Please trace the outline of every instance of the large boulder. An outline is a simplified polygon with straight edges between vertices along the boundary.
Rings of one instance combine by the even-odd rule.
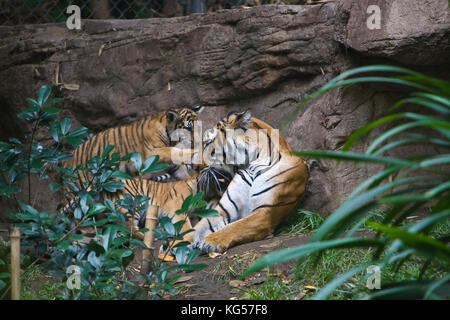
[[[0,27],[0,102],[3,112],[0,122],[0,139],[20,135],[27,129],[14,115],[25,107],[25,98],[34,96],[41,85],[50,83],[57,95],[64,98],[64,115],[72,118],[75,124],[85,126],[94,132],[133,121],[151,113],[185,105],[202,104],[208,107],[203,117],[205,127],[212,125],[229,111],[250,109],[253,114],[278,128],[293,109],[306,96],[343,71],[358,66],[377,63],[402,65],[443,78],[448,77],[450,29],[448,1],[395,0],[391,1],[365,0],[332,2],[305,6],[265,6],[227,10],[209,14],[194,14],[190,16],[166,19],[130,20],[82,20],[82,31],[68,30],[64,23]],[[336,90],[310,102],[282,132],[295,149],[339,149],[352,132],[382,114],[403,93],[397,88],[376,85],[361,85]],[[327,215],[336,208],[356,185],[368,177],[375,167],[356,167],[351,164],[341,164],[338,168],[331,162],[324,161],[318,170],[312,171],[310,188],[302,206]],[[380,13],[380,29],[368,29],[367,22],[371,15],[367,10],[368,5],[377,5]],[[55,205],[45,196],[40,196],[36,204],[43,208]]]

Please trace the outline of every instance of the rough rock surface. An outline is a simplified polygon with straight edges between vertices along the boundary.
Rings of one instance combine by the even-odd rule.
[[[447,0],[430,1],[410,0],[364,0],[335,2],[306,6],[264,6],[220,11],[215,13],[167,19],[131,20],[85,20],[80,31],[67,30],[64,23],[0,27],[0,103],[3,113],[0,119],[0,139],[20,135],[26,128],[14,115],[24,108],[26,97],[34,97],[41,84],[52,84],[57,95],[64,98],[64,115],[72,118],[75,124],[85,126],[94,132],[136,120],[147,114],[185,105],[202,104],[208,107],[204,114],[204,128],[214,123],[229,111],[250,109],[254,115],[277,127],[303,98],[344,70],[363,65],[378,63],[403,65],[436,76],[448,78],[450,51],[450,20]],[[282,132],[295,149],[338,149],[352,132],[381,114],[402,94],[398,88],[370,85],[361,85],[333,91],[309,103]],[[303,204],[305,208],[327,214],[337,207],[356,184],[366,178],[374,167],[359,168],[347,163],[337,167],[325,161],[322,168],[313,172],[309,192]],[[369,30],[366,23],[370,15],[366,11],[369,3],[380,6],[381,29]],[[48,203],[48,197],[40,197],[36,203],[44,208]],[[67,84],[79,84],[79,90],[67,90]]]

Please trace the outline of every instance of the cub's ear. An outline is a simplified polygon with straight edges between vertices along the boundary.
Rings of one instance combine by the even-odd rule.
[[[236,115],[236,127],[238,127],[242,128],[246,130],[249,128],[250,122],[252,116],[250,111],[248,110],[240,113],[238,113]]]
[[[176,111],[172,110],[168,110],[167,112],[166,110],[166,115],[168,123],[174,123],[179,117],[178,113]]]
[[[191,107],[190,109],[198,114],[199,114],[204,110],[204,106],[198,105],[199,106]]]

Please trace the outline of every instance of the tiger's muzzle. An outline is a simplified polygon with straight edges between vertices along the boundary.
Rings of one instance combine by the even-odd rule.
[[[221,170],[215,167],[209,166],[201,170],[198,182],[199,191],[204,192],[205,196],[205,200],[209,201],[207,200],[218,198],[222,196],[232,179],[232,175],[228,172],[224,170]]]

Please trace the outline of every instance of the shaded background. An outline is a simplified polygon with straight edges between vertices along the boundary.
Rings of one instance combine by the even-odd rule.
[[[294,108],[309,94],[345,70],[369,64],[387,64],[404,66],[448,81],[450,66],[450,20],[447,0],[426,1],[414,0],[364,0],[358,1],[345,0],[311,5],[277,5],[245,6],[204,14],[193,14],[183,17],[128,20],[82,20],[82,30],[68,30],[64,23],[0,26],[0,106],[3,113],[0,119],[0,141],[12,136],[21,138],[28,129],[16,114],[26,108],[26,97],[35,97],[41,85],[52,85],[54,95],[64,98],[62,116],[71,117],[74,126],[85,126],[93,133],[137,120],[144,116],[172,108],[202,104],[207,107],[202,117],[205,129],[232,110],[248,110],[274,127],[279,127]],[[295,150],[339,150],[349,135],[359,128],[388,112],[389,107],[406,93],[403,88],[382,85],[366,84],[334,90],[310,102],[282,132]],[[371,166],[355,166],[349,163],[336,166],[334,162],[324,161],[321,168],[312,172],[307,194],[301,207],[326,215],[336,209],[353,189],[378,168]],[[33,181],[33,187],[39,190],[35,204],[38,210],[54,210],[57,198],[46,188],[47,182]],[[368,5],[374,4],[381,8],[381,29],[369,30],[366,26]],[[422,148],[406,148],[390,155],[402,157],[428,152],[441,152],[430,145]],[[8,203],[1,203],[0,220],[8,213]],[[372,133],[372,137],[387,129],[382,127]],[[367,141],[356,147],[364,151]],[[41,135],[37,138],[44,143],[46,138]]]

